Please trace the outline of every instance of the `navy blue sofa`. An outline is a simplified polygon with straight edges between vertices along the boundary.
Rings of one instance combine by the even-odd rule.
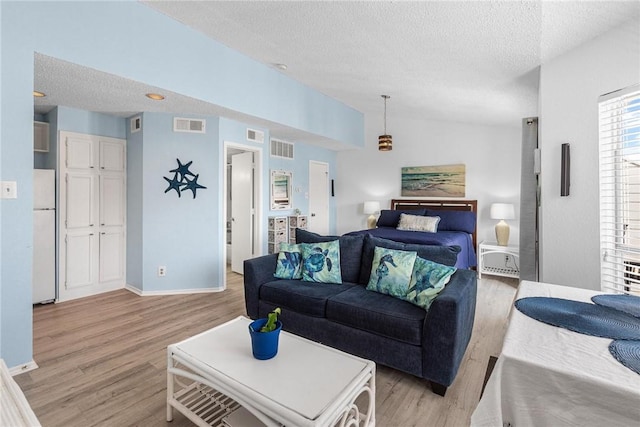
[[[477,285],[476,272],[459,268],[452,276],[445,288],[433,302],[428,311],[402,300],[366,289],[370,274],[375,246],[404,250],[414,250],[423,258],[451,266],[455,264],[459,248],[453,247],[407,244],[377,238],[370,235],[348,236],[340,236],[340,261],[343,284],[326,284],[274,278],[277,260],[277,253],[244,261],[244,286],[247,315],[253,319],[264,317],[277,306],[282,309],[281,319],[285,330],[324,344],[428,380],[434,393],[444,396],[447,388],[453,382],[470,339],[474,321]],[[310,243],[338,239],[338,236],[322,236],[296,229],[298,242]]]

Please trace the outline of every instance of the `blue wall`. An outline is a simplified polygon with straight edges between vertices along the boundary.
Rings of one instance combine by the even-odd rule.
[[[267,120],[331,139],[352,147],[364,147],[364,122],[362,113],[310,89],[280,72],[258,63],[135,1],[113,2],[45,2],[0,2],[1,39],[0,163],[0,180],[17,181],[19,199],[0,201],[0,245],[2,270],[0,274],[0,355],[11,368],[32,359],[31,273],[32,259],[32,170],[34,158],[31,142],[33,138],[33,64],[35,52],[152,85],[199,99],[263,120]],[[165,162],[158,160],[159,164],[148,164],[149,169],[159,171],[167,167]],[[131,50],[132,42],[144,48]],[[156,184],[144,183],[144,191]],[[208,276],[209,272],[198,272],[203,278]],[[150,202],[161,205],[160,200]]]
[[[189,118],[201,118],[206,120],[206,134],[173,132],[173,114],[144,113],[143,160],[143,195],[142,217],[143,235],[143,292],[213,288],[221,288],[219,280],[224,263],[220,263],[221,255],[218,242],[222,240],[221,232],[222,228],[221,208],[217,200],[221,185],[218,172],[221,163],[218,146],[218,118],[189,115]],[[199,175],[197,183],[208,188],[197,190],[195,200],[191,191],[182,192],[180,198],[174,190],[164,193],[169,185],[163,177],[172,178],[170,171],[178,166],[176,158],[184,164],[191,161],[190,172]],[[157,277],[158,266],[167,266],[166,277]]]

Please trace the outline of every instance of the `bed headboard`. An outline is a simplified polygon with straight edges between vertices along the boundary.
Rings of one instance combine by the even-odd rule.
[[[436,210],[452,210],[469,211],[477,213],[477,200],[427,199],[391,199],[391,210],[407,210],[425,208]],[[476,219],[476,226],[472,235],[472,239],[474,247],[477,251],[477,216]]]

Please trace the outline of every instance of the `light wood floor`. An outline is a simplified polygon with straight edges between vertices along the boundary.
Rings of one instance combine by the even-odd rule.
[[[174,296],[141,297],[123,290],[63,303],[34,307],[34,359],[40,368],[15,377],[43,426],[85,427],[94,426],[165,426],[180,427],[193,425],[176,411],[173,423],[165,422],[166,382],[166,350],[167,346],[245,313],[242,280],[242,276],[229,272],[227,290],[221,293]],[[377,367],[376,417],[378,427],[438,426],[467,426],[479,398],[489,355],[499,355],[509,309],[517,286],[516,281],[484,278],[478,284],[477,312],[472,339],[457,377],[444,398],[433,394],[425,381],[381,365]]]

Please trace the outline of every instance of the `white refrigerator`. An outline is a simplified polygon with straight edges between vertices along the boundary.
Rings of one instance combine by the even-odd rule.
[[[56,239],[55,232],[55,170],[34,169],[34,188],[33,250],[32,298],[33,304],[50,302],[55,300],[56,294],[56,262],[55,243]]]

